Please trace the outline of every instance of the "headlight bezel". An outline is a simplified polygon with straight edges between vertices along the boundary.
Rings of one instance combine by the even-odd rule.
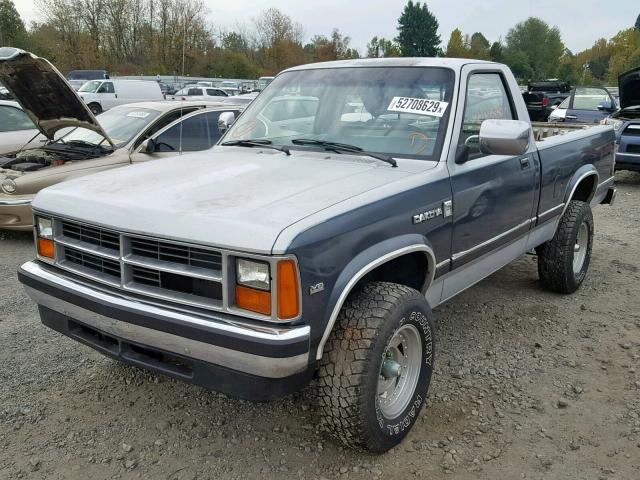
[[[56,250],[54,240],[54,223],[53,218],[45,215],[35,214],[33,219],[36,256],[37,259],[50,264],[55,263],[56,257]]]
[[[302,315],[302,291],[300,271],[297,259],[294,255],[282,255],[268,256],[236,253],[229,257],[228,272],[232,277],[228,285],[229,293],[229,309],[238,314],[273,323],[289,323],[299,320]],[[265,271],[265,265],[268,266],[269,289],[257,289],[255,283],[246,282],[239,273],[238,262],[247,267],[255,264]],[[287,275],[283,276],[284,283],[279,279],[284,263],[288,266]],[[293,308],[281,308],[281,303],[286,301],[286,305]],[[266,288],[266,280],[261,286]]]

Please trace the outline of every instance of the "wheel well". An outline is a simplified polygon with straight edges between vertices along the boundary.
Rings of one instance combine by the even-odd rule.
[[[429,260],[424,252],[413,252],[390,260],[374,269],[363,276],[354,287],[352,291],[358,289],[367,283],[374,281],[385,281],[404,285],[417,290],[422,291],[425,286],[425,282],[428,277],[427,275],[430,270]]]
[[[597,176],[595,175],[590,175],[582,179],[575,189],[572,196],[569,200],[577,200],[585,202],[589,202],[591,199],[595,190],[597,180]]]

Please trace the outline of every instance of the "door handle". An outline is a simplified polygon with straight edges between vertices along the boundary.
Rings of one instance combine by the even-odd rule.
[[[571,120],[577,119],[577,116],[575,115],[566,115],[565,118],[568,119],[573,119]]]
[[[530,164],[529,157],[522,157],[524,158],[520,158],[520,161],[521,169],[524,169],[522,170],[529,168]]]

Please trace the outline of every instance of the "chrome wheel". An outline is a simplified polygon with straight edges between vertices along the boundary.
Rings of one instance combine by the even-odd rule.
[[[380,411],[386,418],[391,419],[398,417],[408,406],[413,396],[421,370],[423,352],[421,339],[417,328],[410,324],[405,324],[396,331],[384,351],[378,380],[377,393],[377,398]]]
[[[589,239],[589,235],[588,226],[586,222],[582,222],[579,228],[574,247],[573,264],[573,271],[576,275],[580,273],[583,267],[586,258],[588,246]]]

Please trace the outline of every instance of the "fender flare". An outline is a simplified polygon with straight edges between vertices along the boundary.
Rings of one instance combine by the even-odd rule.
[[[427,257],[428,267],[422,290],[423,294],[434,279],[436,264],[436,258],[432,247],[426,238],[418,234],[408,234],[382,241],[364,250],[354,257],[342,270],[329,297],[329,302],[331,313],[325,326],[323,335],[317,348],[316,359],[321,360],[325,345],[337,319],[339,313],[348,296],[357,283],[369,272],[389,261],[410,253],[421,252]]]
[[[595,176],[595,184],[587,202],[590,202],[596,192],[599,182],[599,174],[592,164],[588,164],[582,166],[576,171],[567,185],[564,197],[564,206],[560,218],[562,217],[568,207],[569,203],[573,197],[578,186],[583,180],[591,176]]]

